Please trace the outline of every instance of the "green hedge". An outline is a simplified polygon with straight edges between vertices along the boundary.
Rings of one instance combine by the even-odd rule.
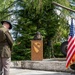
[[[54,56],[57,57],[64,57],[64,55],[62,53],[60,48],[61,44],[62,43],[59,42],[55,43],[53,47],[54,49]]]
[[[12,54],[12,60],[30,60],[31,58],[31,52],[30,48],[28,49],[29,48],[25,49],[18,49],[17,47],[13,49]]]

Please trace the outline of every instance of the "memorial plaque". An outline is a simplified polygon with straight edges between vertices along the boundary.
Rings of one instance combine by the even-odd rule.
[[[31,43],[31,60],[35,61],[39,61],[43,60],[43,41],[41,40],[32,40]]]

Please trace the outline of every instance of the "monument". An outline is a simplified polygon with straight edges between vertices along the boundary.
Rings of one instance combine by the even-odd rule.
[[[40,32],[36,32],[36,34],[34,36],[33,40],[31,40],[31,60],[34,61],[39,61],[43,60],[43,43],[42,34],[41,36]]]

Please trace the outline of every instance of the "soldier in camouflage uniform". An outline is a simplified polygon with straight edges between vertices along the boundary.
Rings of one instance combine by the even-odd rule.
[[[13,40],[9,31],[11,28],[12,30],[12,26],[10,22],[6,21],[1,21],[2,27],[0,29],[0,72],[3,72],[3,75],[9,75],[10,64],[11,58],[11,53],[13,44]],[[1,73],[0,75],[2,75]]]

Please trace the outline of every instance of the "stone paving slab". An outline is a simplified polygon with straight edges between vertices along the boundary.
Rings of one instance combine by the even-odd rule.
[[[46,71],[34,70],[23,69],[11,68],[10,73],[10,75],[73,75],[71,73],[59,72]]]

